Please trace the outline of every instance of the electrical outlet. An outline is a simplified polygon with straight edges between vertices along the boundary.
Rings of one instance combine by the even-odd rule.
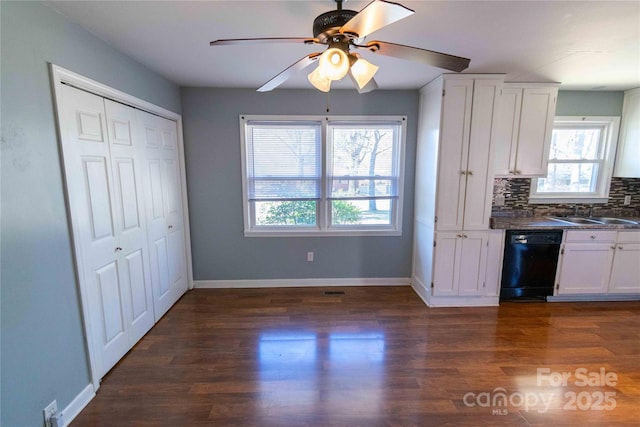
[[[307,252],[307,261],[309,262],[313,262],[314,258],[314,252]]]
[[[52,420],[53,415],[57,413],[57,401],[55,400],[48,405],[44,408],[43,412],[45,424],[46,427],[52,427]]]
[[[625,197],[624,195],[624,200],[623,205],[630,205],[631,201],[631,197],[630,195],[626,195]]]

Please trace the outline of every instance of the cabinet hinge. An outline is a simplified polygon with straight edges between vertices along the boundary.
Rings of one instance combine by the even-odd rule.
[[[445,94],[445,89],[443,89],[442,91],[442,95],[444,98]]]
[[[564,248],[562,248],[560,252],[561,255],[564,255]]]
[[[559,290],[559,284],[556,284],[556,290]]]
[[[434,247],[436,247],[436,242],[434,239],[433,246]]]
[[[438,217],[436,216],[434,216],[434,222],[437,223],[438,221]]]
[[[483,282],[483,286],[481,287],[486,288],[486,282]]]
[[[434,289],[434,284],[435,283],[431,282],[431,289]]]

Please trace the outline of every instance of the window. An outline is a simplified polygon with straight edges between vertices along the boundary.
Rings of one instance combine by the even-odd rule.
[[[400,235],[406,117],[309,117],[241,116],[244,213],[245,235]]]
[[[619,117],[556,117],[552,134],[547,177],[532,179],[530,203],[606,203],[608,196],[618,132]]]

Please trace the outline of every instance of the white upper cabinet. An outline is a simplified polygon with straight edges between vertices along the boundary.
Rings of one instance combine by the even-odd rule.
[[[621,131],[613,177],[623,177],[640,178],[640,88],[625,91],[621,127]]]
[[[544,177],[547,173],[547,167],[551,137],[556,106],[558,89],[557,85],[539,84],[505,84],[499,110],[493,149],[493,171],[496,177]]]
[[[499,104],[503,76],[464,77],[456,78],[444,76],[442,111],[440,131],[436,207],[436,229],[440,231],[469,230],[488,230],[491,205],[492,176],[490,168],[492,136],[495,129],[496,114]]]

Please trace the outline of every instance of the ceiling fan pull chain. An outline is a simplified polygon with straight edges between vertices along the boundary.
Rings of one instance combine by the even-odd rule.
[[[327,101],[326,106],[326,113],[329,113],[330,111],[330,92],[326,92],[326,97]]]

